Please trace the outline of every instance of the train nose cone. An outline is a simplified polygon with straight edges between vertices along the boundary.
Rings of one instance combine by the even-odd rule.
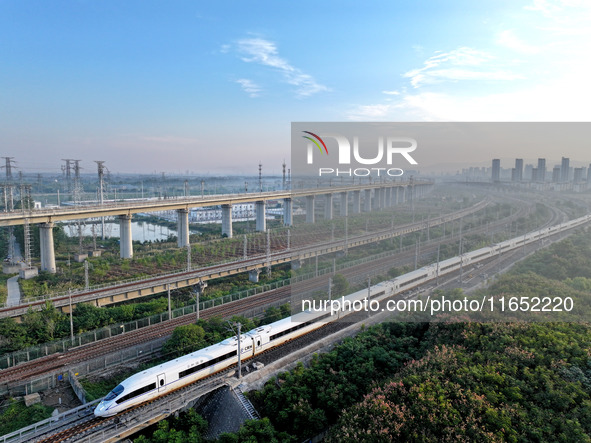
[[[104,412],[106,408],[106,405],[102,402],[95,408],[94,413],[94,415],[99,416],[103,415]]]

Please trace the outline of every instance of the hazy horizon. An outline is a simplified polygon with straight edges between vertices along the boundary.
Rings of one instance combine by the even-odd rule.
[[[38,0],[9,0],[0,2],[1,70],[0,155],[13,157],[22,171],[59,171],[65,158],[82,159],[85,170],[97,170],[93,160],[103,160],[111,171],[130,173],[192,171],[215,174],[257,172],[259,163],[280,172],[282,160],[290,158],[290,126],[292,121],[415,121],[419,122],[502,121],[591,121],[591,91],[587,86],[591,66],[586,61],[591,35],[591,4],[565,1],[471,2],[429,1],[429,5],[398,2],[375,4],[324,2],[277,3],[266,0],[256,4],[218,3],[119,1],[55,3]],[[494,158],[530,157],[529,152],[500,151],[476,150],[470,162],[487,162]],[[559,155],[585,164],[589,148],[582,151],[565,149]],[[432,156],[420,166],[428,169],[449,159]],[[548,159],[556,156],[556,149],[534,155]]]

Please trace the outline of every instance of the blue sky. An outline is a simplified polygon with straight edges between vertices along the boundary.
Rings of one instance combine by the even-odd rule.
[[[590,98],[591,8],[588,1],[383,1],[379,2],[175,1],[52,1],[0,0],[0,155],[14,157],[24,172],[59,170],[62,158],[82,159],[82,166],[94,171],[94,160],[104,160],[113,172],[153,172],[158,171],[208,173],[232,172],[255,173],[261,160],[265,170],[279,172],[283,159],[290,160],[290,122],[296,121],[591,121]],[[514,154],[476,152],[462,161],[487,161]],[[542,153],[552,159],[565,155],[588,162],[590,156],[583,152]]]

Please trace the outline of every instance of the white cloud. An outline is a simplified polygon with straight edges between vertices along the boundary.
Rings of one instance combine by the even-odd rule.
[[[352,110],[349,114],[348,117],[349,120],[359,121],[370,120],[382,120],[388,116],[393,108],[393,105],[389,104],[375,104],[373,105],[361,105]]]
[[[532,5],[528,5],[524,7],[524,9],[533,11],[537,11],[541,12],[544,16],[550,17],[560,12],[562,8],[553,2],[545,0],[534,0]]]
[[[485,51],[464,46],[447,52],[440,51],[425,60],[421,67],[407,71],[402,76],[413,88],[406,88],[404,84],[397,85],[398,95],[382,90],[383,98],[376,102],[360,105],[344,114],[351,120],[434,121],[591,121],[591,90],[588,86],[591,75],[591,65],[588,61],[588,54],[591,43],[591,3],[587,0],[535,0],[517,20],[491,35],[491,46]],[[527,81],[515,82],[526,77]]]
[[[512,30],[505,30],[499,34],[497,39],[498,43],[508,48],[520,53],[529,54],[536,54],[540,52],[541,48],[537,46],[529,44],[517,37]]]
[[[237,50],[244,62],[250,63],[254,63],[273,68],[279,72],[287,83],[296,86],[296,92],[299,97],[306,97],[316,93],[329,90],[327,87],[319,83],[310,75],[293,66],[286,60],[279,56],[275,43],[261,38],[248,38],[237,41]]]
[[[252,81],[248,79],[239,79],[235,81],[237,82],[248,95],[252,98],[258,97],[260,92],[261,92],[261,87]]]
[[[385,90],[381,93],[388,95],[400,95],[400,92],[395,90]]]
[[[494,59],[492,55],[486,52],[477,50],[467,47],[462,47],[448,52],[439,52],[425,61],[423,67],[409,71],[403,74],[403,77],[410,79],[411,85],[415,88],[428,84],[439,83],[443,81],[472,80],[514,80],[522,77],[502,69],[494,68],[488,66],[490,61]]]

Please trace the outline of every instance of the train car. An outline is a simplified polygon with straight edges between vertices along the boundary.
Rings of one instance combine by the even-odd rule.
[[[469,260],[468,263],[477,263],[480,261],[485,260],[493,256],[494,250],[492,247],[486,247],[473,251],[469,252],[463,255]]]
[[[439,263],[439,273],[440,275],[444,275],[448,273],[453,272],[460,269],[461,265],[461,261],[460,257],[456,257],[458,256],[452,258],[444,260]]]
[[[238,359],[238,338],[234,336],[219,343],[154,367],[129,377],[116,387],[99,403],[94,412],[95,416],[104,417],[111,416],[131,407],[150,400],[215,373],[237,363]],[[439,274],[443,275],[459,270],[462,265],[473,264],[553,234],[564,229],[572,228],[591,221],[591,214],[568,222],[540,230],[487,247],[445,260],[416,270],[389,281],[380,283],[370,287],[370,298],[381,299],[410,290],[434,278],[439,267]],[[240,336],[241,359],[245,360],[253,357],[260,353],[298,337],[322,326],[327,321],[336,320],[329,311],[306,312],[254,329]],[[365,289],[348,295],[343,298],[352,302],[365,299],[369,292]],[[339,317],[349,314],[351,311],[341,311]]]
[[[402,292],[410,290],[426,281],[434,276],[434,273],[432,269],[425,267],[419,269],[395,278],[393,282],[396,292]]]
[[[154,367],[133,375],[125,380],[111,391],[99,404],[94,411],[95,416],[106,417],[111,416],[131,407],[157,397],[165,393],[205,377],[226,368],[231,365],[237,363],[237,340],[235,336],[222,342],[205,348]],[[242,334],[241,345],[246,350],[249,345],[252,353],[252,339]]]
[[[254,353],[255,355],[274,347],[279,346],[291,340],[321,327],[324,323],[322,320],[328,317],[331,313],[317,312],[311,312],[307,311],[280,320],[271,324],[256,328],[248,332],[246,335],[251,338],[254,344]]]

